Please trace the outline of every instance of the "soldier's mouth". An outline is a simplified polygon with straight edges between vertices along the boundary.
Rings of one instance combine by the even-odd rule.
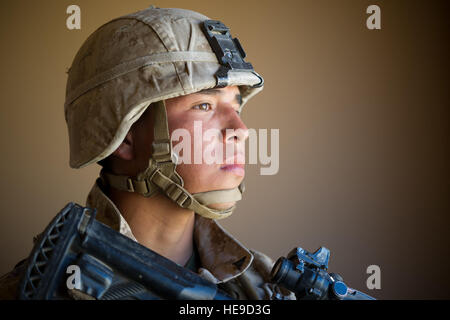
[[[221,167],[220,169],[225,171],[233,173],[239,176],[244,176],[245,174],[244,164],[232,164],[230,165],[226,165]]]

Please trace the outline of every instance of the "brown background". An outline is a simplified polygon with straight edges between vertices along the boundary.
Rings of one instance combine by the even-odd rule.
[[[201,12],[230,26],[232,35],[239,38],[253,65],[265,78],[265,91],[250,102],[243,116],[249,128],[280,128],[280,172],[273,176],[259,176],[259,166],[250,166],[247,171],[245,200],[240,203],[238,210],[222,224],[247,246],[264,252],[276,259],[298,245],[312,251],[322,245],[331,249],[330,271],[340,272],[349,284],[378,298],[391,299],[450,298],[449,255],[449,106],[449,3],[434,1],[316,1],[160,1],[152,3],[161,7],[180,7]],[[32,250],[32,236],[42,231],[52,217],[69,201],[83,203],[100,167],[95,165],[79,171],[68,167],[68,140],[63,111],[66,71],[81,44],[97,27],[115,17],[145,8],[151,4],[148,0],[138,1],[32,1],[2,0],[0,6],[1,121],[1,184],[0,273],[5,273]],[[371,3],[381,6],[382,30],[366,29],[366,9]],[[70,31],[66,27],[66,7],[74,3],[81,7],[81,30]],[[366,269],[371,263],[381,266],[381,290],[368,290]]]

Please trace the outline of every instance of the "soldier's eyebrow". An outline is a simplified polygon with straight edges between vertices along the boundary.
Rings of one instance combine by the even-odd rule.
[[[222,93],[222,91],[218,89],[212,88],[208,89],[205,89],[198,92],[198,94],[214,95],[218,95]],[[242,105],[242,97],[240,94],[236,94],[235,99],[236,103],[240,105],[238,106]]]

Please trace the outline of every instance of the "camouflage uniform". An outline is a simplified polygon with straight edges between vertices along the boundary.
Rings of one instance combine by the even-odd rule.
[[[217,221],[196,215],[194,231],[194,240],[199,255],[200,265],[197,272],[200,276],[216,284],[224,290],[232,297],[236,299],[248,299],[252,300],[267,299],[295,299],[294,295],[290,292],[270,283],[270,272],[272,268],[273,262],[269,257],[257,251],[250,250],[244,246],[223,228]],[[110,198],[106,195],[101,186],[102,182],[98,179],[89,193],[86,203],[88,207],[97,208],[97,219],[108,226],[137,242],[128,224]],[[16,299],[18,286],[26,261],[22,260],[13,270],[0,278],[0,299]]]

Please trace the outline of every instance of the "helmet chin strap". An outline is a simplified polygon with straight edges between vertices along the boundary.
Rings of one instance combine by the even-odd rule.
[[[107,185],[119,190],[137,193],[149,198],[159,192],[164,194],[178,205],[183,208],[189,209],[206,218],[215,219],[222,219],[230,216],[235,208],[235,206],[222,210],[212,209],[207,205],[234,202],[241,200],[244,189],[244,185],[242,182],[238,187],[230,189],[216,190],[191,194],[184,187],[184,182],[180,175],[176,172],[177,157],[172,154],[172,146],[168,126],[168,122],[165,101],[159,101],[151,105],[155,112],[154,133],[154,141],[152,145],[152,154],[147,168],[135,177],[120,175],[115,175],[103,170],[100,172],[100,176]]]

